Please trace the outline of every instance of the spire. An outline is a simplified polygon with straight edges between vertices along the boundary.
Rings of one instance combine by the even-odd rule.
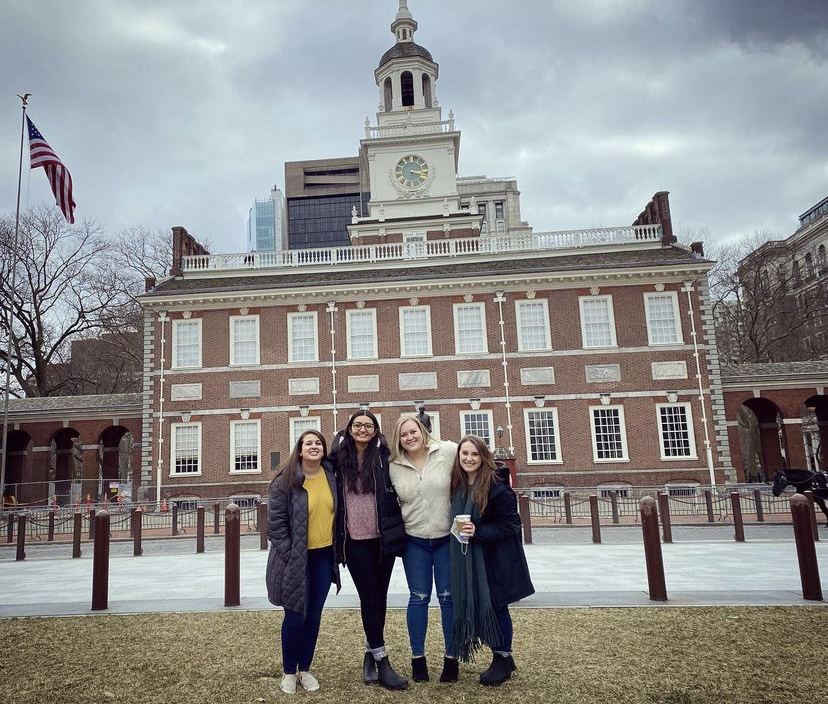
[[[394,21],[391,25],[391,32],[395,34],[397,43],[408,42],[413,42],[413,35],[419,25],[414,19],[408,8],[407,0],[399,0],[399,8]]]

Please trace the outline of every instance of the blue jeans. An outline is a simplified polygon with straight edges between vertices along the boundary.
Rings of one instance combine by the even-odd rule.
[[[446,655],[454,657],[455,651],[452,635],[453,605],[451,594],[450,563],[450,536],[434,539],[426,539],[408,536],[403,560],[403,564],[410,593],[407,609],[407,621],[411,650],[414,657],[425,655],[425,640],[428,622],[428,611],[433,585],[435,585],[441,612],[441,619]]]
[[[308,555],[305,579],[305,613],[286,609],[281,632],[281,636],[283,671],[287,674],[294,674],[298,671],[309,671],[312,662],[319,632],[323,608],[332,583],[333,561],[333,547],[308,550]]]
[[[499,647],[494,649],[495,650],[510,653],[512,649],[513,633],[513,626],[511,617],[507,605],[500,607],[494,607],[495,614],[501,634],[501,643]]]

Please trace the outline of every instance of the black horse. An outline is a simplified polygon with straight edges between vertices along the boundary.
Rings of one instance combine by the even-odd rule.
[[[805,469],[781,469],[776,471],[772,487],[773,496],[779,496],[788,485],[794,486],[796,492],[801,494],[809,490],[813,492],[815,502],[828,519],[828,506],[825,505],[828,498],[828,481],[825,474],[821,472],[815,472]],[[828,526],[828,520],[825,525]]]

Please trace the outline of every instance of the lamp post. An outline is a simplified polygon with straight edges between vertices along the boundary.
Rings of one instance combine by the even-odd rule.
[[[494,459],[503,463],[509,469],[510,486],[516,486],[517,482],[515,462],[515,455],[501,445],[504,432],[503,426],[498,426],[495,431],[496,437],[496,447],[493,453]]]

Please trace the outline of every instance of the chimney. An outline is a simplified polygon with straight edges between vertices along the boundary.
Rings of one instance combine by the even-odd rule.
[[[704,257],[703,242],[693,242],[690,246],[691,252],[698,255],[700,257]]]

